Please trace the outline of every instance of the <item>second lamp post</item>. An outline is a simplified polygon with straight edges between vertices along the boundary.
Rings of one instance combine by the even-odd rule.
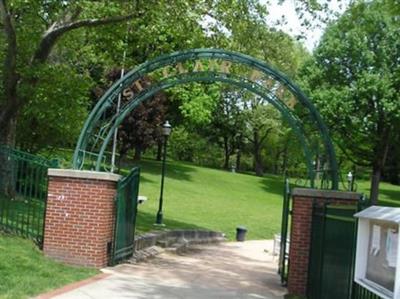
[[[163,223],[163,211],[162,213],[163,205],[163,198],[164,180],[165,174],[166,162],[167,144],[168,138],[172,130],[172,126],[170,125],[168,121],[166,121],[163,125],[162,130],[162,134],[164,138],[163,155],[162,165],[161,182],[160,196],[159,203],[159,207],[156,218],[156,225],[162,225]]]

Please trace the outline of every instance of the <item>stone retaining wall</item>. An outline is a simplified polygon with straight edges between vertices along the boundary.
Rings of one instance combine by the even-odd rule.
[[[219,232],[203,230],[176,230],[157,232],[148,233],[135,237],[135,251],[139,251],[153,246],[168,247],[172,246],[173,244],[181,242],[182,239],[184,239],[192,244],[207,243],[214,243],[218,242],[225,241],[225,236],[223,233]]]

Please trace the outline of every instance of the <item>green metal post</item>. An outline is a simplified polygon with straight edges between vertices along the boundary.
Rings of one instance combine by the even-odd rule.
[[[287,239],[288,225],[290,213],[289,208],[290,210],[290,191],[289,180],[286,174],[285,176],[284,193],[282,213],[281,230],[280,254],[279,257],[279,273],[281,277],[281,285],[285,285],[287,281],[286,276],[286,257]]]
[[[167,144],[168,136],[165,136],[164,142],[163,153],[162,169],[161,180],[161,185],[159,203],[159,207],[156,218],[156,224],[158,225],[162,225],[163,223],[163,211],[162,213],[163,205],[163,197],[164,183],[166,164],[166,158]]]

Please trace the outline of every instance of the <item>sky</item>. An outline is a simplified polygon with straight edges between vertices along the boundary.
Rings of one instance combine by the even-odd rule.
[[[282,25],[278,25],[277,27],[283,31],[295,37],[299,35],[304,31],[306,37],[303,41],[306,48],[311,52],[318,43],[323,33],[325,27],[323,23],[313,22],[313,28],[307,29],[301,26],[301,21],[295,10],[296,2],[300,2],[297,0],[286,0],[280,5],[277,0],[261,0],[262,3],[267,5],[269,13],[268,19],[267,21],[269,25],[274,26],[276,22],[284,16],[287,22]],[[328,1],[330,9],[339,14],[343,13],[347,6],[350,0],[332,0]]]

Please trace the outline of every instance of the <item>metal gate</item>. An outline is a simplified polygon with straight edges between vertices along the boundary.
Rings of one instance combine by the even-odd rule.
[[[351,299],[352,297],[355,245],[356,239],[356,221],[353,216],[358,210],[358,206],[324,204],[326,205],[316,205],[313,209],[312,229],[308,288],[308,299]]]
[[[137,209],[140,174],[140,169],[136,167],[132,169],[129,175],[121,179],[118,183],[116,201],[115,226],[114,230],[113,251],[111,262],[114,264],[122,260],[130,257],[134,251],[134,235]]]
[[[20,235],[32,239],[41,247],[43,243],[44,227],[44,222],[47,198],[47,182],[48,178],[47,174],[48,168],[58,168],[58,160],[50,160],[21,151],[0,145],[0,230]]]
[[[290,188],[289,179],[285,176],[283,201],[282,214],[281,230],[280,239],[279,265],[278,272],[280,276],[282,285],[286,285],[287,281],[287,276],[289,264],[288,247],[289,246],[288,241],[288,234],[290,218]]]

